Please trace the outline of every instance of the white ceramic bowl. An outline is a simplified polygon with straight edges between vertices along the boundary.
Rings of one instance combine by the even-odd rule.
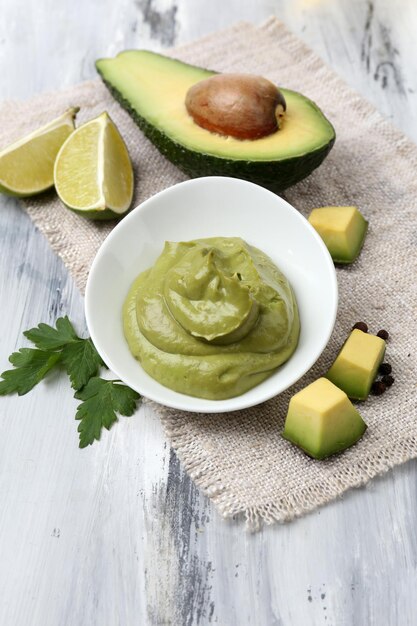
[[[337,308],[337,282],[333,262],[322,240],[304,217],[294,208],[280,197],[252,183],[238,179],[222,177],[204,177],[183,182],[161,192],[144,202],[124,218],[114,229],[101,246],[93,263],[87,282],[85,304],[87,325],[95,346],[106,363],[121,380],[144,396],[169,407],[196,412],[220,412],[231,411],[255,405],[280,393],[297,381],[315,362],[327,344],[334,325]],[[152,265],[161,252],[166,240],[181,241],[213,236],[238,236],[267,253],[288,278],[294,290],[300,311],[301,329],[299,344],[291,358],[265,381],[242,395],[230,399],[216,401],[197,398],[178,393],[162,385],[148,375],[130,353],[123,334],[122,321],[122,305],[132,281],[141,272]]]

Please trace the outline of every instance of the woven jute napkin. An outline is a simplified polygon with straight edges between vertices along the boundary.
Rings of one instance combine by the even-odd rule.
[[[317,56],[275,19],[271,18],[259,28],[244,22],[169,53],[187,62],[221,71],[236,71],[262,74],[276,83],[302,92],[316,101],[335,126],[337,135],[335,147],[323,165],[308,178],[287,192],[285,197],[305,216],[314,206],[356,204],[370,222],[369,231],[360,259],[350,267],[337,269],[340,297],[338,317],[331,341],[316,365],[299,383],[285,393],[257,407],[229,414],[207,415],[185,413],[156,406],[167,434],[190,476],[210,497],[224,517],[245,513],[249,528],[256,529],[262,522],[287,521],[339,496],[349,488],[361,485],[391,467],[417,456],[416,366],[415,353],[417,342],[416,314],[417,242],[417,148],[378,114],[372,106],[351,90]],[[290,396],[326,371],[356,320],[365,320],[373,332],[385,327],[391,333],[386,355],[393,367],[395,383],[382,397],[371,397],[359,407],[369,427],[362,440],[346,452],[323,462],[314,461],[280,437]],[[99,80],[93,80],[59,93],[42,95],[29,102],[6,102],[1,105],[0,145],[4,145],[57,115],[70,105],[80,106],[79,123],[108,110],[127,142],[136,173],[135,204],[186,177],[160,155],[113,99]],[[99,246],[115,224],[90,222],[66,210],[51,193],[38,199],[24,201],[24,206],[33,221],[64,261],[80,288],[84,289],[90,265]]]

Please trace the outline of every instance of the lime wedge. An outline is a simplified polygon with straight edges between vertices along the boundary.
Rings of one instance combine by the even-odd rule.
[[[0,191],[11,195],[23,197],[38,194],[53,186],[53,172],[55,159],[60,148],[74,129],[74,120],[79,108],[69,108],[64,114],[42,127],[0,151]]]
[[[55,163],[54,176],[56,190],[62,202],[69,208],[87,217],[94,219],[111,219],[119,217],[129,209],[133,193],[133,172],[127,148],[117,128],[107,113],[103,114],[79,127],[66,141],[60,150]]]

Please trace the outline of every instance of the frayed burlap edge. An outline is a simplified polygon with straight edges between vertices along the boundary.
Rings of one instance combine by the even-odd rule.
[[[188,474],[203,493],[211,499],[222,517],[228,519],[242,516],[246,523],[246,530],[253,532],[259,531],[263,523],[269,525],[291,521],[342,497],[349,489],[363,487],[372,478],[383,475],[392,468],[417,457],[417,437],[408,436],[392,445],[382,445],[374,453],[372,459],[366,457],[353,464],[350,473],[346,473],[346,469],[334,472],[332,479],[324,484],[307,484],[295,493],[272,495],[271,500],[249,506],[243,506],[232,492],[230,486],[219,481],[219,471],[213,464],[208,454],[195,437],[190,436],[185,425],[180,422],[176,423],[176,411],[146,399],[146,404],[152,407],[161,420],[165,433],[169,437],[178,457]]]

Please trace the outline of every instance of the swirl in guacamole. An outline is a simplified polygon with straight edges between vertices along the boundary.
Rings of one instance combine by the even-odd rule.
[[[140,274],[131,286],[123,307],[124,332],[131,352],[140,362],[146,372],[162,384],[178,392],[206,399],[219,400],[240,395],[263,381],[291,356],[297,345],[300,328],[298,310],[293,291],[286,278],[267,255],[239,238],[216,237],[185,242],[166,242],[164,249],[152,268]]]

